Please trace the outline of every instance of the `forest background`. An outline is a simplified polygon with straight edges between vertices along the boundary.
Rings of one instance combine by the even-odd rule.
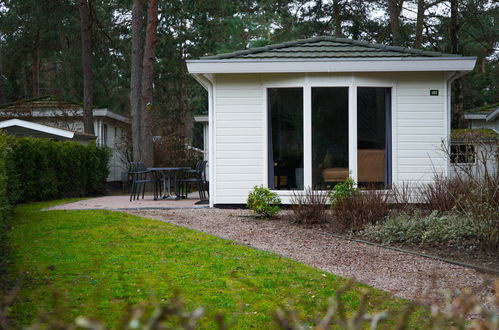
[[[185,60],[211,54],[215,54],[297,39],[326,35],[349,38],[371,42],[452,53],[477,57],[477,64],[473,72],[457,80],[453,85],[454,95],[452,105],[454,128],[466,126],[461,114],[467,109],[499,102],[497,89],[499,52],[498,4],[491,0],[322,0],[317,1],[289,0],[159,0],[157,38],[154,60],[153,87],[152,136],[174,136],[199,147],[202,142],[200,126],[193,129],[193,115],[207,113],[207,94],[187,73]],[[0,104],[49,95],[83,104],[84,88],[82,57],[81,2],[88,8],[88,30],[91,41],[91,67],[93,83],[93,108],[106,108],[125,115],[130,115],[130,99],[132,48],[132,0],[0,0]],[[147,9],[141,14],[147,17]],[[141,27],[145,32],[145,22]]]

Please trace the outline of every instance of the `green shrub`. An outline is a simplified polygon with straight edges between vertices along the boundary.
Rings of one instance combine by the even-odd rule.
[[[8,151],[7,136],[2,132],[0,132],[0,227],[6,217],[10,209],[7,197],[7,157]]]
[[[0,131],[0,277],[3,281],[0,281],[0,296],[4,290],[10,286],[10,279],[8,275],[9,246],[8,241],[9,229],[10,225],[9,223],[11,219],[10,214],[11,208],[8,202],[7,193],[7,157],[9,151],[7,137],[4,133]]]
[[[268,188],[255,186],[248,196],[247,201],[247,207],[251,210],[256,214],[262,217],[266,218],[270,218],[278,214],[279,210],[279,205],[281,201],[279,197],[276,193],[272,192]]]
[[[98,147],[94,144],[83,145],[70,141],[55,141],[46,139],[28,138],[17,138],[9,137],[9,143],[10,149],[6,157],[8,199],[10,204],[16,204],[24,202],[91,195],[98,195],[106,193],[106,179],[109,172],[108,165],[110,150],[105,147]]]
[[[474,232],[473,223],[469,218],[457,215],[438,215],[437,210],[427,216],[402,214],[396,217],[390,218],[376,224],[368,226],[364,232],[368,236],[372,237],[376,240],[386,244],[397,243],[411,243],[415,244],[440,243],[459,245],[460,246],[476,244],[478,238]]]
[[[336,203],[336,202],[340,200],[350,196],[358,192],[360,190],[355,186],[355,182],[353,179],[349,177],[343,182],[337,183],[333,188],[330,193],[330,198],[333,209]]]

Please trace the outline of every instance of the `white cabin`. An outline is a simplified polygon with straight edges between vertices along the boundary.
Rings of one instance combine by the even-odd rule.
[[[309,186],[318,187],[331,186],[351,176],[359,185],[373,185],[386,190],[393,184],[430,182],[436,172],[449,175],[450,163],[442,151],[442,144],[448,144],[450,131],[450,88],[452,81],[473,69],[476,58],[373,44],[341,38],[320,37],[273,45],[187,61],[188,70],[209,93],[209,151],[210,205],[244,204],[250,190],[257,185],[263,185],[277,192],[284,203],[289,203],[293,192],[300,191]]]

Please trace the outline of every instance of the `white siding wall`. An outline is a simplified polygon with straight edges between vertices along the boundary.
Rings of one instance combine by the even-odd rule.
[[[245,203],[248,192],[252,187],[263,183],[265,170],[263,153],[264,149],[263,103],[264,93],[259,75],[222,75],[216,77],[214,116],[215,120],[214,130],[215,134],[214,139],[216,153],[210,150],[215,167],[215,181],[209,184],[214,184],[215,192],[214,203]]]
[[[353,74],[349,73],[333,74],[220,74],[215,76],[214,93],[214,149],[210,160],[214,166],[214,196],[210,196],[215,204],[245,203],[248,192],[256,185],[266,184],[266,128],[265,114],[266,108],[265,87],[303,86],[307,88],[315,86],[345,86],[355,89],[360,86],[392,87],[393,136],[393,183],[408,182],[429,182],[436,171],[446,173],[447,163],[441,151],[442,140],[446,138],[447,132],[446,99],[446,85],[443,73],[429,73],[371,73]],[[440,96],[430,96],[430,89],[437,89]],[[290,193],[282,192],[284,202],[288,202]]]

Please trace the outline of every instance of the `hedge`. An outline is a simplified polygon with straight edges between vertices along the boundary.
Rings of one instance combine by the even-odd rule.
[[[7,197],[7,169],[6,164],[7,160],[8,146],[7,136],[2,132],[0,132],[0,229],[1,231],[1,226],[4,222],[8,213],[10,208]]]
[[[46,139],[30,138],[15,138],[9,137],[5,160],[7,181],[6,186],[6,194],[8,202],[12,205],[27,202],[62,198],[104,194],[106,190],[106,179],[109,173],[108,164],[110,153],[109,149],[104,147],[98,147],[94,144],[84,145],[68,141],[55,141]]]
[[[9,226],[9,222],[12,218],[10,216],[10,210],[11,208],[8,202],[7,193],[7,170],[8,140],[6,135],[0,130],[0,277],[3,281],[0,281],[0,297],[10,285],[10,281],[7,275],[8,263],[8,252],[9,254],[7,239]]]

